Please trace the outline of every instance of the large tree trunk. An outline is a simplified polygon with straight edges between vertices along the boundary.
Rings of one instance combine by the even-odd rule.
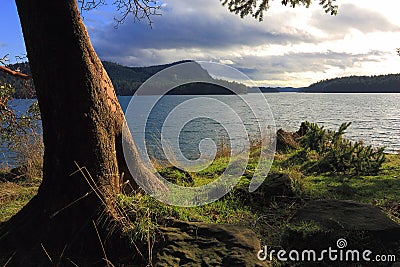
[[[44,156],[43,179],[38,194],[27,206],[0,229],[0,258],[11,259],[10,266],[21,265],[35,265],[39,263],[50,263],[50,257],[54,264],[58,258],[71,260],[79,264],[86,257],[86,264],[98,263],[105,266],[103,251],[92,221],[96,222],[100,236],[107,250],[113,241],[114,249],[121,249],[115,243],[118,238],[118,226],[115,234],[110,234],[112,219],[112,209],[104,209],[104,202],[113,204],[105,195],[99,197],[80,172],[77,172],[77,164],[89,171],[95,185],[101,187],[111,197],[120,190],[120,179],[122,171],[126,169],[121,146],[121,134],[124,121],[124,117],[110,80],[92,46],[77,7],[76,0],[16,0],[31,69],[41,112],[45,150]],[[143,178],[150,174],[139,162],[135,148],[131,155],[137,159],[137,174]],[[99,218],[104,218],[103,223],[99,224]],[[107,241],[104,233],[109,233]]]

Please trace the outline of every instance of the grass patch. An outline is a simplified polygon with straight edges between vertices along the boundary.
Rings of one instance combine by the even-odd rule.
[[[400,169],[400,155],[386,155],[387,159],[387,162],[383,163],[381,172],[379,174],[372,176],[359,176],[337,175],[305,175],[303,179],[304,192],[309,198],[316,199],[325,199],[329,198],[340,199],[349,199],[364,203],[382,204],[391,201],[399,201],[400,197],[398,193],[400,190],[400,180],[398,176]]]
[[[21,184],[10,182],[0,183],[0,223],[6,221],[19,211],[22,207],[26,205],[29,200],[37,194],[38,184],[23,183]]]
[[[248,187],[252,178],[257,171],[260,152],[260,142],[252,142],[250,158],[245,171],[236,187],[221,199],[205,206],[185,208],[166,205],[142,192],[138,192],[133,195],[118,195],[117,203],[128,223],[124,224],[126,234],[131,238],[132,242],[141,241],[153,242],[157,234],[157,229],[161,226],[167,225],[170,220],[196,221],[210,223],[243,225],[255,231],[263,243],[279,249],[284,230],[295,212],[307,201],[313,199],[335,199],[352,200],[376,205],[380,207],[395,221],[400,222],[399,206],[400,200],[400,155],[391,155],[385,154],[385,160],[374,175],[361,175],[353,171],[334,171],[319,173],[309,169],[323,157],[317,152],[301,146],[295,149],[276,152],[270,171],[263,184],[255,193],[248,193]],[[209,166],[198,172],[187,172],[171,166],[159,166],[159,173],[168,180],[178,185],[192,187],[200,186],[212,182],[225,171],[229,162],[229,150],[224,146],[216,159]],[[17,212],[36,194],[39,182],[31,182],[21,181],[0,183],[0,222],[4,222]],[[294,226],[293,231],[311,233],[320,231],[317,225],[312,225],[305,223]],[[329,149],[329,145],[319,144],[324,149]],[[262,165],[270,163],[263,161]]]
[[[173,219],[187,221],[192,221],[213,223],[240,224],[250,225],[254,224],[257,218],[250,208],[240,202],[238,198],[235,199],[233,195],[229,194],[221,200],[209,204],[204,206],[190,207],[180,207],[172,206],[162,203],[150,196],[140,192],[131,196],[123,195],[118,195],[118,203],[132,223],[126,229],[130,234],[134,241],[139,240],[146,240],[149,234],[153,235],[158,226],[166,224],[169,220]]]

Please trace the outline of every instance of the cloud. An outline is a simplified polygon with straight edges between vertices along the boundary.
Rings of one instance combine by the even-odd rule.
[[[250,56],[234,59],[236,68],[254,80],[267,80],[273,86],[277,85],[273,81],[285,81],[293,84],[293,80],[301,81],[306,77],[301,77],[305,73],[318,73],[328,75],[328,72],[333,68],[337,69],[337,73],[341,73],[343,77],[351,69],[360,67],[367,62],[376,62],[387,53],[378,51],[371,51],[367,53],[363,53],[355,54],[342,52],[326,51],[328,52],[289,53],[278,56]],[[308,85],[311,81],[303,85]]]
[[[379,31],[386,32],[400,31],[400,27],[393,24],[381,14],[370,9],[362,8],[352,4],[345,4],[339,7],[339,11],[337,16],[327,16],[316,11],[314,12],[309,25],[316,27],[325,32],[331,34],[338,34],[343,35],[347,33],[352,29],[360,30],[362,33],[379,32]]]
[[[270,85],[307,85],[321,78],[332,78],[336,75],[355,74],[363,74],[363,68],[368,65],[369,70],[377,70],[371,65],[382,66],[392,48],[387,40],[393,40],[393,32],[400,31],[400,28],[384,17],[384,12],[379,13],[374,9],[361,8],[350,3],[341,5],[338,16],[330,16],[323,13],[318,5],[308,9],[287,9],[278,5],[267,12],[264,22],[260,23],[252,18],[243,19],[231,13],[216,0],[202,0],[201,4],[195,5],[190,1],[172,0],[165,0],[161,16],[153,17],[153,30],[149,26],[145,20],[135,24],[131,19],[115,30],[111,12],[97,12],[97,19],[88,19],[87,22],[90,35],[96,50],[101,58],[129,66],[145,66],[162,64],[185,59],[219,62],[237,68],[255,80]]]
[[[230,49],[234,51],[234,47],[250,45],[255,46],[266,44],[277,44],[284,45],[296,43],[317,41],[307,31],[289,26],[290,19],[281,17],[276,18],[273,23],[260,23],[251,18],[242,19],[236,15],[230,13],[217,0],[202,0],[202,5],[196,5],[196,10],[189,1],[169,0],[163,10],[162,16],[153,17],[153,29],[149,27],[146,22],[133,23],[131,19],[116,30],[109,24],[106,28],[103,24],[99,27],[89,27],[90,34],[96,49],[101,56],[106,58],[131,57],[131,64],[139,65],[141,60],[135,62],[138,53],[149,57],[150,61],[154,50],[189,50],[198,49],[205,50]]]
[[[218,62],[221,64],[229,65],[233,65],[235,63],[231,60],[227,59],[220,59]]]

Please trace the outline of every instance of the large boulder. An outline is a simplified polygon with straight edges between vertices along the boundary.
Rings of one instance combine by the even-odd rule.
[[[291,222],[310,221],[317,222],[323,226],[333,230],[360,230],[385,234],[389,233],[390,237],[395,233],[400,233],[400,225],[388,218],[385,213],[381,211],[378,207],[367,204],[364,204],[352,201],[334,200],[317,200],[308,202],[302,209],[298,210],[292,219]]]
[[[400,225],[389,218],[378,207],[351,201],[331,200],[319,200],[308,202],[305,206],[298,210],[292,218],[283,237],[282,246],[286,249],[294,249],[298,250],[311,249],[320,251],[329,247],[337,248],[337,243],[339,239],[345,239],[347,243],[345,248],[352,249],[356,249],[362,251],[369,250],[375,254],[395,254],[400,260]]]
[[[262,262],[257,259],[257,253],[260,249],[260,243],[254,232],[249,229],[240,226],[194,222],[174,221],[169,227],[161,227],[162,239],[161,244],[157,245],[154,253],[155,257],[154,261],[156,266],[250,266],[267,266],[267,262]]]

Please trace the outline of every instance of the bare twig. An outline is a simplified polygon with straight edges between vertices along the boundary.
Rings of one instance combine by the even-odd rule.
[[[56,216],[61,212],[66,209],[70,207],[81,200],[85,198],[91,193],[93,192],[87,192],[87,193],[80,197],[74,201],[65,206],[52,214],[50,217],[50,219],[54,218]]]
[[[125,21],[129,14],[133,15],[135,20],[139,20],[146,19],[149,23],[151,27],[152,23],[151,16],[157,15],[161,15],[159,11],[161,7],[160,2],[155,0],[115,0],[114,5],[116,5],[117,11],[121,13],[119,17],[114,17],[114,21],[116,22],[116,28]]]
[[[80,167],[78,163],[76,162],[74,162],[78,169],[78,170],[71,174],[70,176],[74,175],[75,173],[80,172],[85,179],[88,184],[99,199],[106,208],[107,204],[104,199],[101,195],[101,192],[98,187],[93,178],[89,172],[86,167]],[[86,173],[83,172],[85,171]]]
[[[63,247],[65,248],[63,249],[61,254],[59,258],[59,262],[56,266],[56,267],[60,266],[60,263],[62,259],[64,256],[64,254],[66,250],[68,245],[67,244]]]
[[[27,56],[28,55],[24,54],[20,56],[16,55],[18,56],[15,56],[15,58],[17,63],[27,61]]]
[[[80,267],[78,265],[69,258],[67,258],[68,261],[76,267]]]
[[[106,261],[107,267],[111,267],[112,265],[110,261],[108,260],[106,252],[102,241],[96,225],[94,221],[92,219],[92,222],[93,224],[97,235],[103,252],[105,258],[103,259]]]
[[[1,58],[0,59],[0,64],[4,65],[8,65],[7,64],[9,61],[9,56],[8,58],[9,54],[7,54]]]
[[[4,267],[6,267],[10,262],[15,255],[16,253],[15,251],[3,266]]]
[[[52,259],[45,248],[43,244],[41,242],[41,246],[46,255],[50,261],[52,263],[53,263]]]
[[[78,3],[82,14],[82,11],[88,11],[96,8],[102,5],[106,5],[106,4],[105,0],[78,0]]]
[[[119,16],[115,16],[114,20],[116,24],[115,27],[116,28],[125,21],[130,14],[134,16],[134,20],[139,20],[146,19],[149,23],[151,27],[152,23],[151,17],[155,15],[162,15],[158,12],[161,7],[160,1],[154,0],[114,0],[114,4],[116,7],[118,13],[119,11]],[[78,0],[78,2],[81,14],[85,11],[87,11],[98,8],[99,6],[106,5],[106,0]]]
[[[77,166],[77,170],[71,174],[71,176],[80,173],[84,178],[91,189],[90,193],[94,192],[98,198],[102,203],[104,207],[103,215],[99,217],[98,222],[102,221],[102,217],[105,215],[109,216],[110,214],[113,218],[113,225],[106,227],[110,234],[118,227],[122,227],[126,226],[130,224],[129,217],[123,209],[119,207],[115,197],[117,193],[113,190],[108,189],[107,186],[98,186],[89,172],[86,167],[81,167],[76,161],[75,164]],[[145,258],[134,242],[133,244],[137,251],[144,260]],[[107,266],[114,266],[107,258],[103,259],[107,262]],[[94,221],[92,221],[98,234],[97,228]],[[98,235],[100,242],[102,242],[99,233]],[[105,251],[102,245],[104,255],[106,256]]]

